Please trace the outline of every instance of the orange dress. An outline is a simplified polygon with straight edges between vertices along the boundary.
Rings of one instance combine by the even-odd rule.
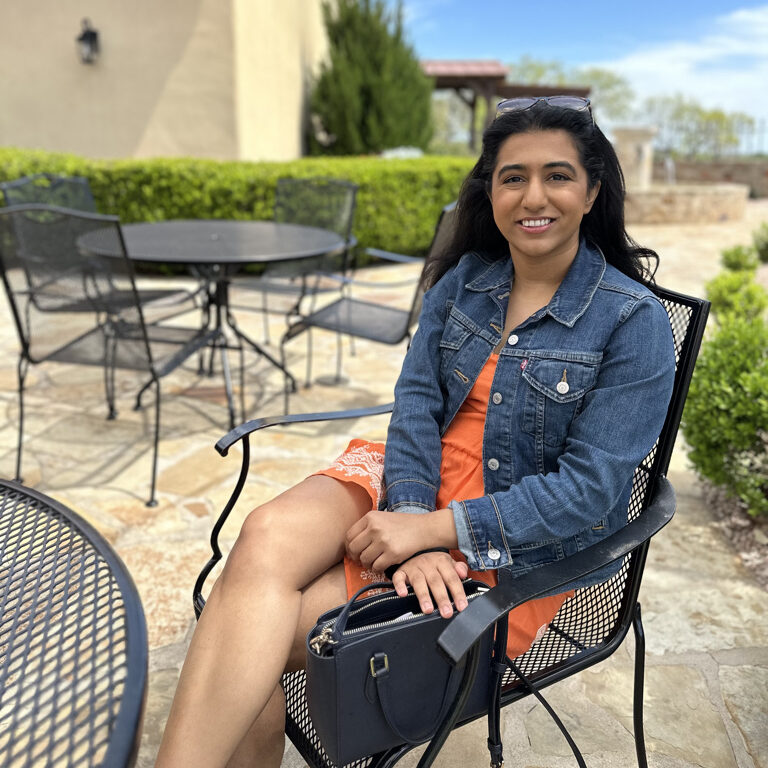
[[[488,402],[498,356],[494,354],[485,364],[474,385],[442,439],[441,482],[436,501],[437,508],[445,508],[453,498],[459,501],[484,495],[482,452],[482,440]],[[317,473],[333,477],[342,481],[357,483],[370,494],[373,509],[377,508],[381,496],[384,459],[384,444],[354,439],[332,466]],[[507,652],[511,659],[527,651],[555,616],[562,604],[573,592],[532,600],[510,612]],[[349,597],[367,583],[386,578],[381,574],[364,568],[360,564],[345,558],[345,572]],[[497,570],[469,571],[470,577],[492,586],[497,585]],[[457,549],[450,553],[456,559],[465,561],[464,557]]]

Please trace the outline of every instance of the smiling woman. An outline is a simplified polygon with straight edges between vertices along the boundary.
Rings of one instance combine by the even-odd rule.
[[[424,613],[437,609],[445,619],[468,606],[462,581],[467,575],[493,585],[584,550],[624,526],[634,470],[654,443],[663,425],[674,376],[675,362],[668,314],[648,287],[642,257],[656,255],[633,244],[624,230],[622,176],[615,153],[583,102],[556,106],[551,99],[534,100],[499,115],[484,134],[483,153],[464,184],[457,204],[454,239],[430,269],[419,323],[396,385],[394,407],[385,445],[355,440],[338,460],[250,514],[202,613],[186,660],[156,766],[280,766],[285,706],[280,675],[303,666],[305,636],[320,614],[341,603],[361,584],[387,573],[401,596],[411,585]],[[575,589],[608,579],[622,566],[620,560],[568,585],[568,591],[524,604],[510,613],[510,656],[525,652]],[[259,638],[259,654],[253,654],[253,638]]]

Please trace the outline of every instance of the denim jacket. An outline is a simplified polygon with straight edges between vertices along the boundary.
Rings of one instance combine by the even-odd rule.
[[[601,251],[582,242],[571,267],[549,304],[514,329],[499,355],[483,433],[484,497],[451,502],[460,550],[473,570],[501,569],[500,578],[513,577],[586,548],[624,525],[634,471],[653,445],[663,425],[674,380],[675,362],[671,329],[666,311],[652,292],[606,263]],[[440,479],[441,439],[502,336],[512,272],[512,258],[495,259],[470,251],[426,293],[418,325],[395,389],[395,405],[388,431],[385,456],[386,508],[403,512],[434,511]],[[573,585],[582,586],[603,580],[620,568],[620,561]]]

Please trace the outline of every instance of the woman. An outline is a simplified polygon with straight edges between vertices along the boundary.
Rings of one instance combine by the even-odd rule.
[[[350,590],[372,572],[394,569],[392,580],[401,595],[411,583],[425,612],[437,608],[445,618],[467,606],[461,582],[468,572],[493,583],[579,551],[624,525],[633,472],[661,431],[674,378],[674,357],[667,313],[646,286],[642,259],[656,255],[633,244],[623,226],[623,181],[614,150],[592,119],[588,100],[569,97],[502,101],[496,119],[485,132],[481,157],[460,190],[454,243],[434,265],[417,330],[398,379],[386,447],[355,441],[334,466],[307,479],[250,514],[210,596],[190,646],[156,765],[161,766],[279,766],[283,749],[284,699],[279,683],[282,672],[303,666],[304,638],[320,613],[345,601]],[[546,597],[509,618],[521,652],[533,641],[537,627],[550,621],[568,594]],[[573,588],[607,578],[616,567],[598,572]],[[385,503],[377,505],[382,462]]]

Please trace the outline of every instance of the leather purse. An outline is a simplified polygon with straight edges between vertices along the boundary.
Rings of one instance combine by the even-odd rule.
[[[407,596],[399,597],[388,582],[378,582],[362,588],[345,604],[323,614],[307,637],[306,692],[309,714],[324,749],[334,764],[341,765],[404,744],[420,744],[432,738],[447,715],[461,683],[464,663],[453,666],[436,646],[437,638],[451,620],[443,619],[438,612],[422,614],[417,598],[410,589]],[[459,723],[487,712],[496,681],[492,667],[494,628],[493,624],[482,637],[478,655],[479,661],[475,679],[458,719]],[[467,579],[463,587],[469,601],[488,590],[487,584]],[[365,592],[386,587],[388,592],[357,600]]]

